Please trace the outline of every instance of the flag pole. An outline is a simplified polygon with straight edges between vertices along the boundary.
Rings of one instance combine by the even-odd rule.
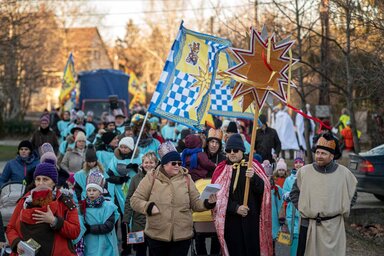
[[[256,132],[258,127],[258,123],[259,109],[256,103],[255,105],[255,109],[253,125],[251,141],[251,145],[248,163],[248,169],[251,169],[252,167],[254,151],[256,140]],[[245,189],[244,194],[244,199],[243,204],[244,206],[248,206],[248,201],[250,185],[250,178],[248,177],[246,177]]]
[[[132,156],[130,163],[132,163],[132,162],[135,157],[135,156],[138,146],[140,140],[143,132],[146,121],[147,121],[149,112],[147,111],[142,125],[139,135],[135,144],[135,145]]]

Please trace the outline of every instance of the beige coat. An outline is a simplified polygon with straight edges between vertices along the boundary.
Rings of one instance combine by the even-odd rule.
[[[340,165],[334,172],[325,174],[316,171],[312,165],[306,165],[299,170],[297,174],[297,185],[300,190],[300,195],[298,204],[298,208],[301,214],[305,218],[310,218],[308,229],[305,256],[341,256],[346,255],[346,238],[344,222],[344,217],[348,217],[350,212],[350,204],[356,189],[357,181],[353,174],[345,167]],[[330,220],[322,221],[319,226],[313,218],[316,218],[319,212],[320,217],[331,217],[339,214],[341,215]]]
[[[133,209],[138,212],[147,215],[147,220],[145,230],[145,234],[151,238],[162,241],[177,241],[189,239],[193,237],[193,230],[192,211],[197,211],[199,212],[208,210],[204,206],[204,202],[198,198],[200,195],[193,181],[188,173],[187,169],[181,167],[180,172],[175,176],[168,178],[161,170],[163,166],[159,166],[157,169],[147,174],[140,183],[132,197],[130,202]],[[146,212],[148,206],[152,201],[159,209],[160,213],[149,217]]]

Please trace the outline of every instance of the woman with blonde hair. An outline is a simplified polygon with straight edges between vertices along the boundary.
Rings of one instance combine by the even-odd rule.
[[[127,196],[125,203],[124,215],[122,220],[125,225],[132,223],[131,231],[136,232],[144,230],[146,222],[146,216],[140,213],[133,210],[130,203],[130,200],[134,192],[135,192],[141,181],[146,175],[146,174],[155,169],[158,165],[159,161],[156,155],[153,151],[148,151],[142,158],[142,163],[139,167],[137,175],[134,176],[130,184]],[[136,252],[136,256],[147,256],[147,250],[148,244],[146,241],[143,243],[137,244],[133,246]]]

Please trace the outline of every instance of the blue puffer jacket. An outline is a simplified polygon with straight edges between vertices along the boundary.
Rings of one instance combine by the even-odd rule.
[[[4,168],[1,176],[0,177],[0,188],[2,187],[1,186],[9,181],[17,181],[21,182],[32,172],[34,172],[36,166],[39,162],[39,159],[36,154],[33,153],[32,155],[27,158],[23,158],[18,155],[17,155],[15,159],[8,161]]]

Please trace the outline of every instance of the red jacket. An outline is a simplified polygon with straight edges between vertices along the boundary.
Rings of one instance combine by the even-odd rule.
[[[350,150],[354,148],[353,135],[351,128],[348,126],[346,126],[341,132],[342,137],[344,138],[345,148],[345,149]]]
[[[80,233],[80,227],[78,215],[76,208],[71,199],[63,194],[59,191],[57,191],[56,196],[57,199],[49,203],[50,208],[53,213],[58,219],[58,221],[55,228],[51,228],[48,224],[36,224],[32,217],[32,215],[36,209],[43,211],[46,211],[47,207],[37,208],[30,208],[24,209],[23,205],[26,199],[31,194],[29,192],[19,200],[13,214],[7,227],[6,235],[13,251],[12,255],[16,255],[18,241],[26,239],[30,237],[43,242],[52,239],[53,243],[45,246],[45,250],[48,247],[52,247],[50,255],[59,255],[63,256],[76,255],[71,241],[77,238]]]

